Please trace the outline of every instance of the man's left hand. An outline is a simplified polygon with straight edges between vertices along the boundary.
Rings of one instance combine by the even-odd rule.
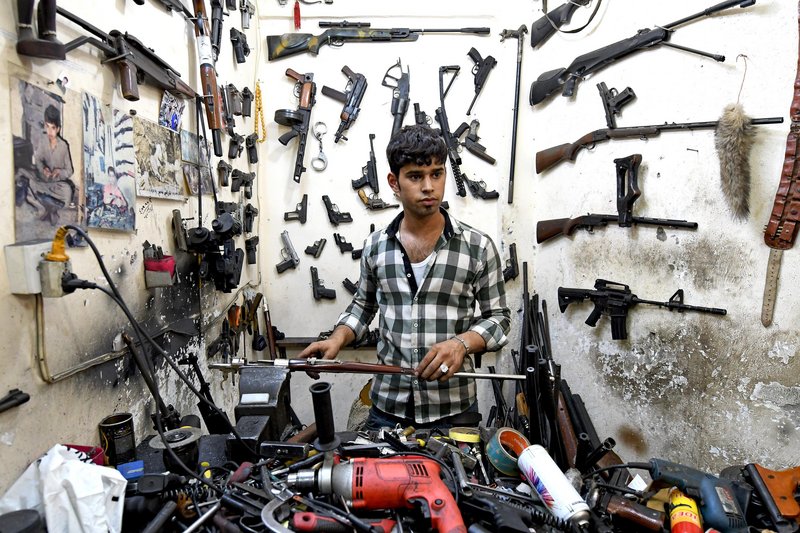
[[[441,382],[444,382],[451,378],[456,372],[460,370],[464,359],[466,355],[464,345],[456,339],[449,339],[432,346],[415,371],[417,376],[424,380],[431,381],[437,380]],[[446,372],[442,371],[446,368]]]

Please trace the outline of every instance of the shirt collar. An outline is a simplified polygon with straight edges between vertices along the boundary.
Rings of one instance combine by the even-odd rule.
[[[462,229],[460,223],[456,220],[451,218],[446,210],[440,206],[439,210],[443,214],[445,222],[443,233],[444,239],[450,239],[453,235],[462,233]],[[404,216],[404,212],[400,212],[384,231],[387,236],[395,238],[399,231],[400,223]]]

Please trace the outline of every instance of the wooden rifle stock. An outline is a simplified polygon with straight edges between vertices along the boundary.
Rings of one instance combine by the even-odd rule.
[[[610,222],[619,220],[617,215],[589,214],[574,218],[568,218],[544,220],[537,223],[537,243],[540,244],[552,238],[562,235],[572,235],[578,229],[583,227],[588,228],[592,228],[596,226],[605,226]]]
[[[583,136],[573,143],[568,143],[546,149],[536,153],[536,172],[540,173],[553,167],[566,160],[575,161],[578,152],[584,147],[589,146],[602,139],[602,132],[608,130],[597,130]]]
[[[563,393],[560,389],[557,393],[557,402],[556,421],[563,445],[565,459],[569,468],[575,468],[576,462],[578,443],[573,423],[569,415],[564,399]]]
[[[225,123],[222,113],[222,100],[215,73],[211,35],[205,4],[205,0],[194,0],[195,16],[194,24],[199,58],[201,83],[201,93],[206,109],[207,122],[211,131],[215,156],[223,157],[223,151],[221,139],[221,132]]]

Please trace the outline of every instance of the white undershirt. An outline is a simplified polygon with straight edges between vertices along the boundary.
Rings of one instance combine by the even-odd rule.
[[[428,263],[431,262],[435,254],[432,253],[422,261],[417,263],[411,263],[411,267],[418,287],[420,286],[424,276]]]

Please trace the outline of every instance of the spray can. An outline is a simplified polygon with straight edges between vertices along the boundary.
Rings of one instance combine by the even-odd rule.
[[[580,525],[588,524],[590,519],[589,507],[570,483],[543,447],[539,445],[532,445],[524,449],[518,460],[518,467],[535,490],[544,504],[555,517]]]
[[[699,511],[696,502],[677,488],[673,487],[670,491],[669,496],[670,529],[671,533],[703,533]]]

